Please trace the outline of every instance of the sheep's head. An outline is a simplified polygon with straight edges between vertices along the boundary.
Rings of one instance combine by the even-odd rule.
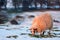
[[[33,27],[31,28],[30,28],[32,35],[35,35],[36,31],[37,33],[37,28]]]

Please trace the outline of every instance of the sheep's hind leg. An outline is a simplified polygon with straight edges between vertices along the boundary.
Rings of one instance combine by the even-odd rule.
[[[49,30],[48,35],[50,38],[51,36],[51,30]]]
[[[40,36],[42,36],[43,38],[45,31],[41,33]]]
[[[53,26],[53,24],[52,24],[49,29],[48,36],[52,37],[51,36]]]

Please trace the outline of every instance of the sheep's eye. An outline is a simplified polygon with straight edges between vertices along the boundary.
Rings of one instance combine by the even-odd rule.
[[[36,30],[38,29],[33,29]]]

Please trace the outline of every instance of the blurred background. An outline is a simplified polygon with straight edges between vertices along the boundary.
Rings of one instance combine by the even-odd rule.
[[[13,9],[14,11],[14,9],[19,11],[23,11],[24,9],[24,11],[29,10],[34,10],[47,9],[60,9],[60,0],[0,0],[0,10],[6,10]]]

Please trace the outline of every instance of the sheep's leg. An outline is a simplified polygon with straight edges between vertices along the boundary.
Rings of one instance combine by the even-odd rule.
[[[51,25],[49,29],[48,35],[51,36],[51,32],[53,27],[53,23],[51,23]]]
[[[41,33],[40,36],[44,36],[45,31]]]
[[[51,33],[52,29],[53,28],[49,29],[48,36],[52,37],[51,36]]]
[[[51,36],[51,30],[49,30],[48,35],[50,38]]]
[[[49,30],[48,34],[50,35],[51,34],[51,30]]]
[[[36,35],[35,34],[35,30],[33,29],[31,29],[32,36]]]
[[[43,34],[43,36],[45,32],[44,30]]]

